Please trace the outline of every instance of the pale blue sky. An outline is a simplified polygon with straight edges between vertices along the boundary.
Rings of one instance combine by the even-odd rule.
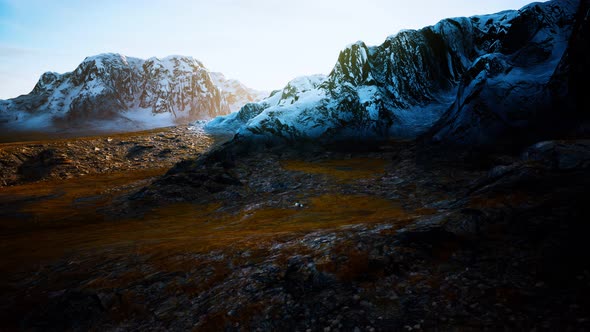
[[[10,98],[29,92],[44,71],[70,72],[88,55],[112,52],[143,58],[176,54],[192,56],[202,61],[209,69],[222,72],[228,77],[237,79],[254,88],[270,90],[283,87],[289,80],[297,76],[319,73],[329,73],[341,48],[360,39],[371,45],[380,44],[387,36],[408,28],[418,28],[435,23],[443,18],[498,12],[505,9],[517,9],[532,1],[526,0],[444,0],[307,0],[285,1],[257,0],[170,0],[166,1],[146,0],[99,0],[0,0],[0,99]]]

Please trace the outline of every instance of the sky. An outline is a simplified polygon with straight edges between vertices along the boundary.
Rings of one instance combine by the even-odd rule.
[[[307,0],[285,1],[261,0],[105,0],[0,0],[0,99],[12,98],[30,92],[43,72],[50,71],[62,73],[72,71],[86,56],[111,52],[142,58],[186,55],[201,60],[209,70],[222,72],[227,78],[234,78],[253,88],[270,91],[281,88],[290,80],[298,76],[320,73],[328,74],[335,63],[340,50],[359,39],[370,45],[380,45],[386,37],[404,29],[415,29],[434,24],[443,18],[492,13],[508,9],[519,9],[532,0],[444,0]]]

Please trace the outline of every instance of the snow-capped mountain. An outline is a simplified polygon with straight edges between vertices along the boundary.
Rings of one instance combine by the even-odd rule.
[[[284,89],[257,103],[244,106],[238,113],[215,119],[205,129],[233,131],[245,136],[279,137],[289,139],[315,138],[324,139],[375,137],[415,137],[427,131],[447,112],[454,114],[466,104],[473,105],[467,113],[476,113],[483,98],[493,112],[497,108],[513,117],[528,116],[517,111],[524,106],[529,95],[539,92],[551,77],[565,51],[579,4],[579,0],[554,0],[543,3],[534,3],[516,11],[506,11],[489,15],[446,19],[434,25],[418,30],[406,30],[387,38],[382,45],[369,47],[361,41],[348,46],[340,53],[333,71],[325,78],[319,76],[295,79]],[[510,93],[498,94],[491,89],[482,95],[478,92],[491,84]],[[480,121],[472,118],[466,122]]]
[[[581,97],[588,94],[581,91],[583,83],[588,77],[589,42],[588,35],[590,28],[588,24],[590,6],[588,1],[555,1],[533,4],[522,9],[517,17],[510,21],[508,33],[500,39],[498,51],[479,57],[464,75],[459,87],[457,96],[452,106],[424,137],[432,142],[444,142],[457,144],[486,146],[527,144],[542,139],[557,137],[573,137],[587,119],[588,96],[584,107]]]
[[[211,72],[210,76],[216,86],[220,89],[230,108],[230,112],[236,112],[243,106],[248,103],[256,102],[268,97],[269,93],[266,91],[260,91],[247,87],[239,81],[234,79],[227,79],[222,73],[216,72]]]
[[[324,75],[315,75],[296,78],[288,83],[286,87],[282,90],[273,91],[269,97],[257,103],[249,103],[244,106],[237,112],[232,113],[226,116],[218,117],[209,122],[205,127],[208,131],[228,131],[233,132],[237,131],[244,125],[260,115],[264,111],[273,109],[280,111],[287,109],[291,110],[291,107],[295,107],[315,102],[319,100],[318,95],[320,85],[327,79]],[[289,115],[280,113],[281,118]]]
[[[190,57],[182,56],[170,56],[162,59],[152,58],[145,60],[125,56],[118,54],[102,54],[88,57],[72,72],[60,74],[50,72],[43,74],[31,93],[10,100],[0,101],[0,121],[14,129],[24,128],[35,129],[44,129],[82,127],[148,128],[165,126],[228,114],[232,108],[240,108],[245,102],[257,100],[260,94],[233,80],[225,80],[222,75],[210,73],[201,62]]]

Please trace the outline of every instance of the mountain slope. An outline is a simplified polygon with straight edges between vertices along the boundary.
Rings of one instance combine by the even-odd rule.
[[[118,54],[102,54],[86,58],[73,72],[59,74],[50,72],[43,74],[31,93],[10,100],[0,101],[0,121],[13,128],[49,129],[79,127],[83,128],[101,126],[121,128],[143,128],[158,127],[187,122],[198,119],[205,119],[229,113],[231,108],[241,107],[237,103],[254,100],[260,94],[245,87],[238,82],[218,79],[219,74],[211,74],[201,62],[190,57],[180,56],[170,56],[162,59],[152,58],[145,60],[129,57]],[[239,90],[226,92],[223,86],[218,85],[229,81],[239,86]]]
[[[231,112],[237,112],[244,104],[255,102],[266,98],[269,94],[268,92],[255,90],[247,87],[239,81],[234,79],[227,79],[222,73],[216,72],[211,72],[210,76],[214,83],[221,91],[228,103]]]
[[[469,69],[462,79],[455,102],[426,136],[430,141],[467,145],[488,146],[520,143],[525,144],[563,134],[563,125],[569,121],[575,121],[564,107],[565,103],[557,102],[568,94],[560,97],[555,88],[567,83],[566,78],[570,70],[563,65],[576,42],[571,37],[576,21],[576,13],[587,13],[576,1],[553,1],[546,3],[532,4],[521,10],[518,16],[512,21],[506,36],[500,40],[502,47],[496,52],[480,57]],[[587,24],[583,17],[576,22]]]
[[[316,102],[321,98],[319,87],[327,78],[323,75],[315,75],[296,78],[289,82],[285,88],[281,90],[273,91],[269,97],[257,103],[249,103],[245,105],[238,111],[222,117],[217,117],[207,124],[205,128],[210,131],[237,131],[244,125],[254,118],[258,118],[261,113],[265,111],[274,115],[273,111],[280,112],[286,109],[291,110],[298,107],[302,108],[309,104],[314,107]]]
[[[273,96],[256,104],[246,105],[239,113],[249,113],[249,117],[238,117],[232,114],[223,119],[216,119],[206,127],[210,130],[222,130],[235,131],[244,136],[256,136],[291,139],[321,139],[405,137],[415,137],[429,130],[442,115],[465,96],[465,82],[493,60],[505,57],[503,70],[509,72],[513,68],[522,68],[512,73],[514,79],[523,75],[532,80],[541,77],[550,78],[564,52],[567,39],[571,32],[578,1],[554,1],[532,4],[518,11],[506,11],[495,14],[443,20],[435,25],[418,30],[408,30],[389,37],[381,46],[368,47],[362,41],[348,46],[340,54],[332,72],[311,91],[307,91],[289,97],[292,102],[276,101]],[[504,103],[513,103],[536,88],[517,87],[512,98]],[[482,97],[493,99],[498,96],[491,94]],[[542,49],[535,51],[535,44]]]

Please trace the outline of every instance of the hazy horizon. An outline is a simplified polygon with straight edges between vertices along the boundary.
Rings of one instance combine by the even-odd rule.
[[[85,57],[110,52],[138,58],[161,57],[174,54],[191,56],[203,62],[209,70],[221,72],[227,77],[237,79],[253,89],[270,90],[281,88],[294,77],[319,73],[327,74],[332,68],[340,50],[351,43],[361,39],[369,45],[379,45],[386,37],[404,29],[415,29],[434,24],[443,18],[492,13],[509,9],[518,9],[532,1],[525,0],[505,0],[483,3],[470,0],[455,0],[444,2],[429,0],[416,0],[411,3],[379,0],[366,1],[361,5],[352,1],[321,1],[304,0],[297,3],[283,3],[279,6],[269,0],[243,1],[225,0],[212,3],[200,1],[127,1],[123,3],[109,0],[98,3],[89,1],[0,0],[0,99],[6,99],[30,92],[43,72],[50,71],[62,73],[74,70]]]

